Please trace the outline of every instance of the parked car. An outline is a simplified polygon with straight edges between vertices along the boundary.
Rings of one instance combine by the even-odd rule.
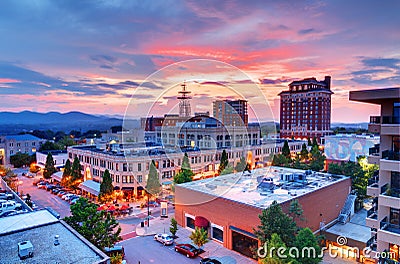
[[[154,236],[154,240],[155,240],[165,245],[172,245],[174,241],[172,237],[170,235],[166,234],[159,233]]]
[[[125,255],[124,251],[124,247],[122,246],[114,246],[110,248],[109,247],[105,247],[104,250],[106,254],[106,255],[110,256],[110,257],[118,254],[122,256],[123,259]]]
[[[205,258],[200,260],[200,264],[222,264],[219,260],[210,258]]]
[[[197,256],[199,254],[199,250],[197,248],[190,244],[178,244],[176,245],[175,246],[175,251],[180,253],[186,255],[188,258]]]
[[[148,207],[149,204],[149,207],[157,207],[160,205],[155,201],[150,201],[148,204],[146,201],[145,206],[146,207]]]
[[[18,211],[16,210],[8,210],[10,211],[5,211],[1,213],[0,214],[0,218],[9,216],[13,215],[18,214]]]
[[[71,193],[67,193],[63,195],[62,198],[64,200],[65,200],[70,196],[75,195]]]
[[[13,210],[18,210],[22,209],[22,205],[19,203],[14,202],[16,201],[7,201],[0,204],[0,212],[3,212]]]
[[[14,197],[15,196],[11,193],[0,193],[0,199],[8,200],[12,200]]]
[[[61,198],[62,196],[66,194],[66,192],[61,190],[61,192],[60,190],[57,194],[57,196]]]
[[[69,202],[70,205],[72,205],[76,203],[79,199],[81,197],[73,197]]]

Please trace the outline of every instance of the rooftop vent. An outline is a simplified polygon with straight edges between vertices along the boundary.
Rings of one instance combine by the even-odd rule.
[[[18,244],[18,255],[21,260],[26,258],[30,258],[33,257],[33,246],[31,242],[29,241],[23,241],[19,243]]]
[[[54,245],[57,246],[60,244],[59,239],[59,235],[55,235],[54,238]]]

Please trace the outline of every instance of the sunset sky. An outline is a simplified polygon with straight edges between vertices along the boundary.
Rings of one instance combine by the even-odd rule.
[[[55,111],[61,112],[80,111],[87,113],[123,116],[129,102],[135,106],[134,116],[147,115],[150,107],[153,115],[172,112],[177,103],[174,94],[180,83],[186,80],[193,96],[193,111],[211,110],[211,102],[216,98],[236,98],[236,92],[246,99],[256,98],[254,102],[258,118],[262,120],[279,119],[279,92],[294,80],[313,76],[322,81],[325,75],[332,75],[332,122],[367,122],[370,116],[378,113],[378,107],[348,101],[348,91],[355,90],[400,86],[400,1],[352,1],[346,0],[324,1],[160,1],[128,1],[124,0],[82,1],[11,0],[0,2],[0,111],[16,112],[26,110],[42,112]],[[263,105],[273,111],[263,111]],[[189,62],[185,60],[204,59]]]

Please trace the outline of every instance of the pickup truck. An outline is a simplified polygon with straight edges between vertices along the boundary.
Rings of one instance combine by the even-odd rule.
[[[19,203],[14,202],[16,201],[8,201],[0,203],[0,213],[11,210],[17,210],[22,209],[22,205]]]

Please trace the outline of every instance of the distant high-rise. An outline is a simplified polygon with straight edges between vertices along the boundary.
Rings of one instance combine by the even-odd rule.
[[[180,95],[176,98],[180,100],[179,105],[179,117],[191,117],[191,108],[190,101],[191,97],[189,94],[192,92],[187,90],[186,91],[187,86],[186,83],[181,84],[182,90],[178,92],[179,94]]]
[[[281,98],[280,101],[280,138],[299,138],[303,139],[308,138],[317,138],[318,140],[322,137],[331,133],[330,127],[331,123],[331,94],[334,93],[330,90],[331,82],[331,77],[326,75],[324,81],[317,81],[316,78],[308,78],[290,83],[288,91],[283,91],[279,94]]]
[[[225,126],[248,126],[248,118],[247,101],[239,99],[240,100],[217,100],[213,102],[213,116],[221,122]]]

